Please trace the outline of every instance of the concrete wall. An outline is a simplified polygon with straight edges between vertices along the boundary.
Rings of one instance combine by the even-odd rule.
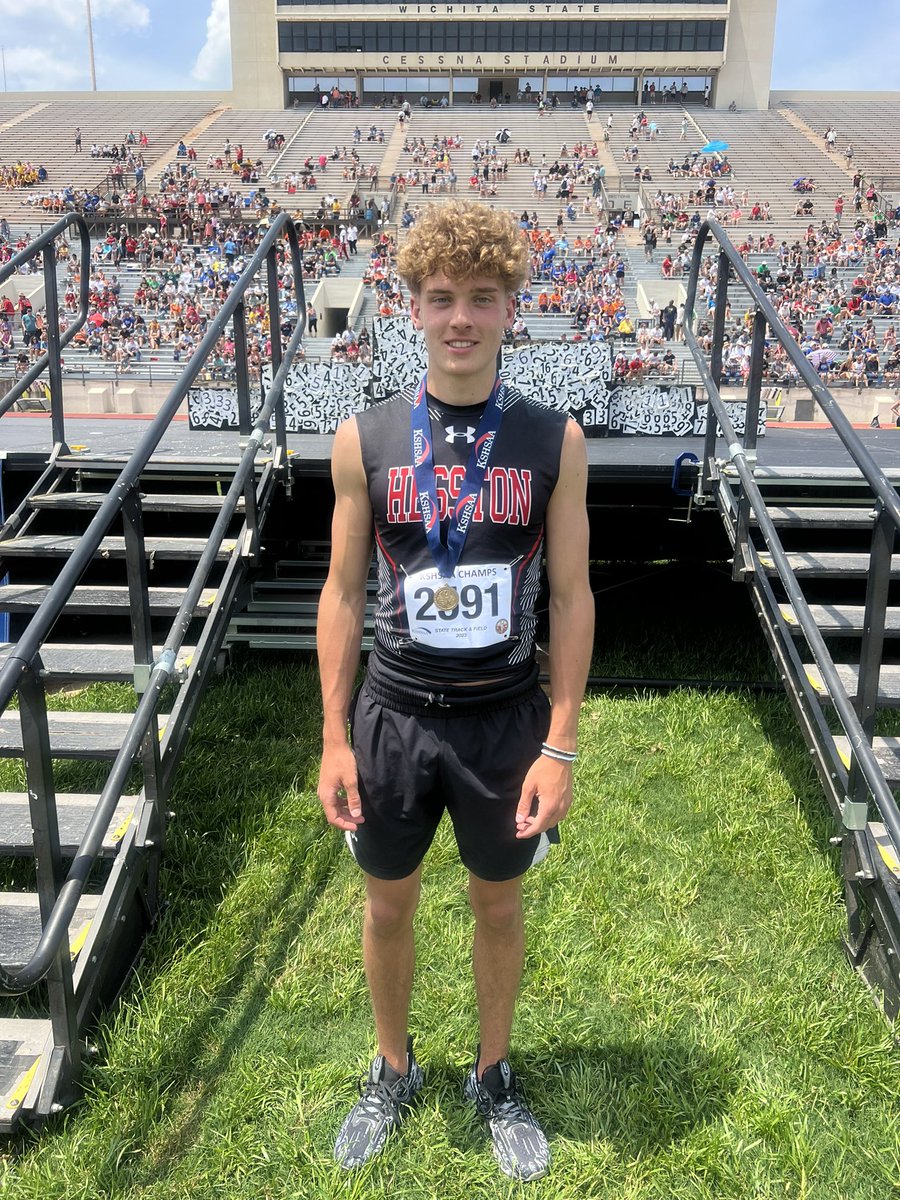
[[[229,0],[230,13],[233,103],[238,108],[278,109],[285,105],[283,76],[278,63],[277,24],[272,0]]]
[[[726,107],[733,99],[741,109],[767,109],[777,0],[731,0],[725,58],[720,52],[583,54],[558,54],[551,50],[541,55],[541,70],[603,74],[603,67],[615,60],[615,74],[631,69],[636,76],[647,73],[717,73],[720,83],[713,98],[716,107]],[[384,73],[386,57],[380,53],[337,53],[324,63],[319,55],[289,53],[279,56],[277,33],[278,12],[271,0],[230,0],[233,102],[238,108],[280,108],[285,102],[282,67],[309,75],[328,74]],[[416,56],[392,53],[390,67],[403,73],[472,72],[475,56],[434,52]],[[318,7],[282,11],[285,18],[295,15],[304,19],[374,20],[379,14],[369,6],[342,8],[324,2]],[[533,74],[536,68],[533,56],[481,53],[477,65],[496,74]],[[648,20],[674,15],[659,9],[622,10],[621,6],[587,6],[588,13],[618,19],[636,16]],[[725,13],[705,5],[677,5],[677,16],[719,20]],[[524,1],[504,6],[502,15],[510,21],[534,16],[534,7]],[[423,7],[423,19],[447,19],[447,13],[464,15],[467,5],[447,5],[439,11]],[[386,19],[399,14],[399,6],[386,5],[380,15]],[[568,9],[560,11],[560,19],[572,19]],[[479,6],[472,6],[472,12],[486,16]]]
[[[115,102],[125,103],[142,101],[159,103],[172,101],[183,102],[207,102],[211,104],[230,103],[232,98],[231,91],[157,91],[30,91],[24,92],[8,91],[2,93],[4,102],[15,101],[38,103],[71,101],[104,103]]]
[[[781,90],[770,92],[770,107],[777,108],[779,104],[794,102],[814,102],[818,101],[863,103],[868,102],[889,102],[900,103],[900,91],[815,91]]]
[[[172,384],[169,380],[151,387],[147,382],[125,376],[119,381],[88,380],[84,383],[64,376],[63,383],[63,410],[67,415],[139,414],[155,415],[167,397]],[[179,409],[179,414],[187,415],[187,405],[185,401]]]
[[[680,280],[661,278],[652,282],[643,280],[638,283],[637,294],[638,312],[641,317],[648,317],[651,303],[654,299],[661,309],[667,305],[670,299],[675,303],[676,307],[686,300],[686,288]]]
[[[769,108],[769,92],[774,41],[777,0],[732,0],[727,28],[725,64],[718,74],[713,97],[714,106],[718,109],[728,108],[732,101],[740,109],[757,111]]]
[[[13,276],[0,286],[0,299],[7,297],[16,305],[20,294],[24,295],[31,303],[33,309],[37,313],[45,304],[45,291],[43,275],[18,275]]]
[[[335,333],[342,332],[349,325],[354,325],[365,298],[366,288],[360,279],[329,277],[320,281],[313,294],[311,299],[319,320],[317,337],[328,336],[333,337]],[[338,321],[335,310],[347,310],[346,321],[342,320]]]

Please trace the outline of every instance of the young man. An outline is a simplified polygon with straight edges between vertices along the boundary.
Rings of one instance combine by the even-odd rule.
[[[379,1048],[363,1090],[338,1133],[334,1154],[343,1168],[357,1167],[379,1152],[424,1083],[407,1028],[414,959],[413,919],[419,897],[421,864],[445,808],[452,819],[475,919],[473,960],[481,1041],[463,1093],[489,1124],[495,1156],[506,1175],[523,1180],[543,1176],[549,1165],[548,1141],[523,1099],[506,1055],[524,956],[522,875],[548,851],[571,804],[578,715],[592,649],[593,603],[587,576],[586,454],[583,436],[575,422],[500,385],[496,370],[497,350],[515,315],[515,295],[528,276],[528,247],[513,218],[476,203],[452,202],[426,209],[399,254],[398,269],[410,290],[412,323],[424,332],[428,371],[416,393],[370,409],[344,423],[335,436],[332,464],[335,493],[331,568],[319,602],[318,647],[324,706],[324,745],[318,794],[329,822],[343,832],[365,876],[364,958]],[[552,710],[537,683],[534,638],[544,550],[549,583]],[[379,576],[374,645],[362,689],[353,697],[374,536]]]

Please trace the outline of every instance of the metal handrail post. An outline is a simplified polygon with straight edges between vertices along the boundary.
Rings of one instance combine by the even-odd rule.
[[[123,499],[122,510],[126,573],[128,590],[134,666],[133,676],[135,690],[139,695],[145,690],[153,657],[149,595],[147,559],[143,523],[143,512],[139,493],[136,485],[131,488]]]
[[[238,413],[238,431],[241,438],[249,436],[252,424],[249,371],[247,348],[246,321],[244,303],[242,298],[236,307],[232,325],[235,349],[235,378]]]
[[[754,315],[747,397],[745,409],[745,423],[743,445],[750,461],[755,462],[764,360],[766,321],[763,314],[757,309]],[[742,579],[750,564],[740,561],[749,537],[751,504],[746,489],[742,488],[739,494],[736,525],[736,541],[738,549],[733,562],[732,575],[736,581]]]
[[[765,316],[759,308],[754,311],[746,410],[744,445],[749,455],[755,453],[758,441],[758,431],[765,360],[765,345],[767,325]]]
[[[249,370],[246,337],[246,319],[243,301],[235,309],[233,324],[235,351],[235,380],[237,396],[239,434],[242,440],[249,437],[253,421],[251,410]],[[245,519],[251,534],[254,555],[258,549],[258,505],[254,478],[251,474],[248,478],[244,489],[245,509]]]
[[[277,248],[273,245],[267,256],[267,283],[269,326],[270,356],[274,377],[283,361],[283,353],[281,337],[281,309],[278,276]],[[283,404],[280,402],[282,397],[277,395],[274,415],[276,451],[275,456],[276,470],[283,471],[287,469],[286,423]]]
[[[48,370],[51,400],[51,427],[54,451],[60,453],[68,453],[68,448],[65,439],[59,319],[58,284],[56,269],[57,261],[55,242],[50,242],[43,248],[43,265],[45,284],[45,316],[48,351]]]
[[[880,502],[876,508],[870,555],[870,567],[867,577],[864,623],[859,660],[859,676],[856,700],[856,710],[861,724],[870,743],[874,734],[875,719],[878,697],[880,673],[883,651],[892,559],[897,530]]]
[[[727,255],[723,249],[719,255],[716,288],[716,297],[713,324],[710,369],[710,376],[717,392],[720,383],[722,371],[725,322],[729,276],[729,265]],[[704,482],[708,484],[711,479],[711,464],[715,457],[715,450],[718,433],[718,424],[713,407],[710,403],[708,389],[707,410],[707,418],[702,469]]]
[[[36,867],[36,881],[42,928],[46,930],[53,920],[57,900],[63,884],[62,857],[59,833],[53,767],[41,658],[37,656],[23,676],[19,690],[21,730]],[[47,973],[48,998],[54,1046],[62,1050],[61,1070],[71,1072],[78,1070],[80,1052],[67,920],[60,932],[58,943]]]

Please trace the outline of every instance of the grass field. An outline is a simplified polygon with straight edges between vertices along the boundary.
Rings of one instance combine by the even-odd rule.
[[[299,662],[247,658],[214,685],[203,705],[178,784],[163,883],[169,904],[123,1002],[102,1025],[84,1100],[33,1142],[26,1137],[0,1153],[0,1196],[14,1200],[188,1200],[382,1197],[386,1200],[469,1200],[526,1194],[540,1200],[775,1200],[885,1200],[900,1195],[900,1055],[870,997],[839,949],[844,910],[825,807],[785,700],[742,693],[590,696],[584,705],[575,807],[563,830],[563,845],[528,881],[529,951],[513,1044],[531,1101],[551,1136],[555,1164],[548,1179],[522,1187],[499,1176],[480,1127],[461,1104],[461,1080],[474,1048],[474,998],[467,968],[471,930],[462,874],[445,828],[430,854],[419,924],[419,962],[412,1018],[418,1056],[426,1070],[425,1098],[382,1159],[350,1177],[331,1164],[332,1137],[372,1053],[371,1027],[358,948],[361,881],[338,836],[325,825],[314,796],[320,719],[315,673]]]

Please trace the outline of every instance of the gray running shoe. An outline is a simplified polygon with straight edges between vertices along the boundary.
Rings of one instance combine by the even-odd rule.
[[[493,1153],[503,1173],[511,1178],[523,1181],[535,1180],[548,1173],[550,1162],[550,1150],[543,1130],[523,1099],[516,1076],[505,1059],[487,1068],[481,1080],[477,1076],[477,1057],[464,1085],[464,1096],[487,1122],[490,1130]]]
[[[381,1054],[375,1058],[366,1077],[359,1083],[360,1097],[344,1120],[336,1139],[334,1150],[336,1160],[341,1167],[348,1169],[359,1167],[381,1152],[390,1133],[403,1119],[403,1110],[413,1102],[423,1083],[423,1071],[414,1058],[411,1037],[408,1041],[408,1069],[406,1075],[398,1075]]]

